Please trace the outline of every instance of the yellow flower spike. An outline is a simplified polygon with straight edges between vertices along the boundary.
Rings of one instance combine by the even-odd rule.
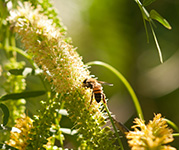
[[[105,119],[103,113],[99,109],[99,104],[94,103],[94,104],[90,106],[91,91],[85,89],[82,86],[83,81],[87,78],[90,78],[90,74],[87,68],[82,61],[82,59],[76,51],[76,48],[68,42],[64,36],[64,32],[61,32],[61,29],[56,27],[48,17],[43,14],[40,7],[33,8],[30,3],[26,2],[22,4],[21,3],[17,10],[11,10],[9,19],[8,19],[14,30],[21,38],[24,45],[28,52],[33,58],[38,67],[42,69],[46,79],[51,83],[52,89],[61,95],[61,103],[65,102],[65,106],[72,121],[76,123],[76,128],[78,129],[79,137],[81,144],[86,143],[87,147],[86,149],[117,149],[112,138],[113,134],[109,131],[104,133],[102,129],[105,123]],[[32,137],[34,138],[28,143],[37,148],[35,144],[34,145],[31,143],[36,142],[41,149],[42,143],[37,141],[44,137],[40,133],[40,137],[34,136],[36,134],[33,132]]]
[[[176,150],[176,148],[170,146],[164,145],[174,141],[172,133],[173,131],[172,129],[168,128],[167,122],[161,117],[161,114],[156,114],[158,115],[154,115],[154,119],[149,121],[149,122],[146,126],[143,120],[136,118],[134,122],[135,124],[135,125],[131,127],[134,128],[134,131],[132,131],[128,132],[126,137],[127,137],[129,145],[131,146],[132,150],[172,150]]]

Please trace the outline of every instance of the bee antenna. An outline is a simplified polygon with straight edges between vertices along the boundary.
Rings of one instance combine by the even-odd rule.
[[[110,82],[109,86],[113,86],[112,82],[111,84]]]

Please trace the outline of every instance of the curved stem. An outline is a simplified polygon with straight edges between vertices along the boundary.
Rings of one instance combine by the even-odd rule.
[[[169,120],[165,118],[164,119],[175,131],[179,132],[179,129],[175,123],[170,120]]]
[[[150,26],[154,39],[158,52],[161,64],[162,62],[163,64],[163,58],[161,50],[156,36],[152,25],[150,21],[149,22]]]
[[[37,66],[32,59],[31,56],[26,53],[21,49],[13,46],[7,46],[9,47],[4,47],[6,50],[10,51],[14,51],[18,53],[27,59],[31,64],[34,69],[35,69],[39,68]],[[44,88],[48,91],[48,89],[44,82],[43,78],[40,76],[39,75],[40,81],[41,79],[43,86],[44,84]],[[0,43],[0,48],[3,48],[3,45]]]
[[[116,69],[110,65],[106,63],[99,61],[91,61],[93,62],[89,62],[85,65],[99,65],[105,67],[113,72],[122,82],[126,87],[131,96],[134,103],[135,107],[137,111],[137,113],[140,119],[144,120],[144,119],[141,107],[138,99],[134,91],[129,83],[121,73]]]
[[[36,65],[32,59],[32,57],[23,51],[23,50],[16,47],[9,46],[8,49],[16,52],[20,54],[24,57],[30,62],[34,69],[38,69],[37,65]],[[45,89],[48,91],[48,89],[45,83],[43,78],[41,77],[43,76],[38,75]]]
[[[179,137],[179,133],[173,133],[172,135],[175,137]]]
[[[118,133],[113,120],[110,113],[108,108],[106,104],[106,103],[103,102],[104,106],[109,117],[111,123],[115,132],[115,134],[117,138],[118,142],[120,146],[120,149],[123,150],[124,150],[123,146]]]
[[[36,70],[37,67],[31,57],[21,49],[20,49],[16,47],[9,46],[8,49],[12,51],[14,51],[20,54],[26,58],[32,65]]]

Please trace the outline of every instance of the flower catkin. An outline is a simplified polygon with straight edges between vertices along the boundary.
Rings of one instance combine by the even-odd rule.
[[[7,141],[7,144],[14,147],[19,149],[20,150],[24,150],[28,144],[28,140],[29,140],[28,136],[29,132],[32,128],[33,124],[31,119],[27,116],[24,113],[21,117],[21,118],[16,119],[15,122],[16,122],[15,126],[16,130],[18,129],[19,131],[11,131],[10,139],[8,143]]]
[[[63,34],[65,34],[60,32],[61,29],[56,28],[52,23],[52,20],[49,20],[47,16],[39,13],[40,7],[37,9],[32,9],[29,2],[24,5],[20,4],[18,11],[11,11],[10,14],[11,14],[9,19],[11,23],[15,23],[14,29],[22,38],[24,45],[29,51],[33,57],[38,66],[42,68],[47,75],[47,79],[51,82],[54,87],[56,92],[61,93],[66,93],[80,87],[84,79],[89,76],[89,72],[85,67],[81,59],[82,59],[76,51],[76,48],[69,44],[65,42],[65,38]]]
[[[35,62],[43,71],[47,80],[51,83],[52,87],[57,93],[61,94],[62,100],[65,101],[65,105],[71,119],[76,124],[75,126],[78,130],[82,144],[85,145],[91,149],[117,149],[113,143],[115,139],[111,140],[112,132],[106,129],[101,129],[105,122],[102,112],[99,111],[99,104],[95,104],[89,108],[89,103],[91,95],[91,91],[81,87],[82,83],[85,79],[90,77],[87,67],[83,64],[82,59],[76,51],[76,49],[68,42],[64,36],[64,30],[55,26],[49,18],[41,13],[41,7],[33,8],[30,3],[26,2],[20,5],[17,10],[12,10],[10,13],[9,22],[12,24],[14,31],[20,35],[22,42]]]
[[[137,125],[132,126],[133,129],[134,127],[134,131],[131,131],[127,133],[127,137],[129,145],[132,147],[132,150],[172,150],[177,150],[173,147],[165,145],[173,141],[172,129],[169,129],[167,124],[163,117],[162,119],[161,116],[161,114],[157,114],[152,121],[149,121],[149,122],[146,126],[144,121],[140,119],[136,118],[134,122]]]

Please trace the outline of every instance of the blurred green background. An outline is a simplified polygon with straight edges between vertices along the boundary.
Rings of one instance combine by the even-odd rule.
[[[175,122],[179,127],[179,43],[179,1],[175,0],[158,0],[147,7],[148,12],[149,10],[154,9],[159,12],[162,16],[166,18],[172,27],[172,30],[168,30],[156,21],[157,27],[155,31],[162,50],[164,61],[163,65],[160,63],[158,53],[149,26],[148,27],[150,42],[148,44],[140,10],[134,0],[90,0],[86,1],[82,0],[59,0],[61,1],[54,0],[54,5],[59,13],[60,18],[68,30],[68,36],[72,37],[74,46],[78,47],[78,51],[83,57],[85,63],[96,60],[105,62],[111,65],[120,71],[126,78],[130,82],[140,101],[146,122],[150,119],[152,119],[154,113],[160,113],[165,117]],[[90,69],[92,74],[96,76],[100,80],[115,84],[113,87],[104,87],[105,93],[109,99],[108,104],[111,110],[117,119],[124,123],[129,122],[129,128],[132,123],[131,118],[136,117],[134,105],[129,94],[124,86],[117,78],[117,77],[108,70],[99,66],[92,66]],[[171,143],[176,147],[179,148],[179,138],[175,137],[175,142]]]

